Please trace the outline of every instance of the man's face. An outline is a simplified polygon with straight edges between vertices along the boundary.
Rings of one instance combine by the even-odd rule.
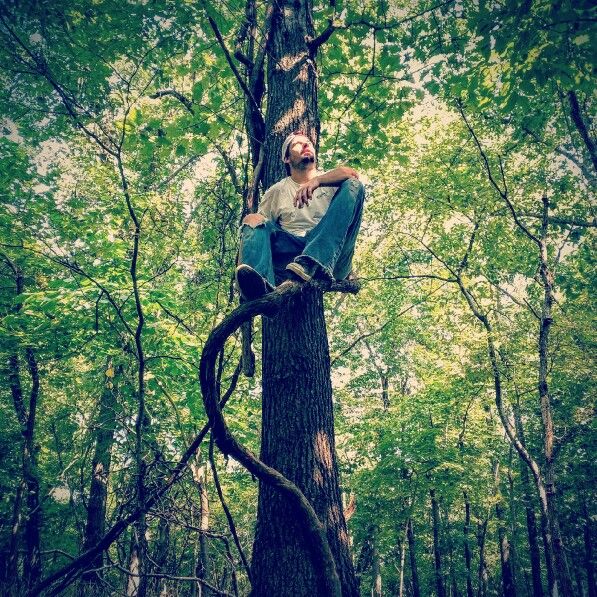
[[[314,163],[316,158],[314,146],[306,136],[301,135],[297,135],[293,140],[289,146],[288,151],[287,163],[294,169],[305,169],[309,164]]]

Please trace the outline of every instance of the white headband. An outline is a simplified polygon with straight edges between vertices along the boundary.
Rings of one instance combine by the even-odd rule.
[[[281,157],[282,161],[285,161],[287,151],[289,146],[292,142],[297,136],[306,136],[304,133],[300,132],[293,132],[287,136],[283,143],[281,153]]]

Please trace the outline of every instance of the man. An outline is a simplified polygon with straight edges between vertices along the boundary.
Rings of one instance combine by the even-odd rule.
[[[356,171],[348,167],[340,167],[325,173],[317,171],[315,149],[310,139],[301,132],[290,133],[283,143],[281,156],[289,176],[270,187],[263,196],[258,213],[246,215],[243,221],[236,279],[242,297],[246,300],[254,300],[273,290],[276,285],[287,279],[306,281],[316,278],[343,280],[350,273],[356,238],[360,226],[364,199],[364,189]]]

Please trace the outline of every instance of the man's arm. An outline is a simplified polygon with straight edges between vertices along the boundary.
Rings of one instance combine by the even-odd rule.
[[[315,190],[320,187],[332,186],[336,186],[350,178],[359,178],[358,173],[352,168],[346,166],[342,166],[316,176],[308,182],[301,186],[296,195],[294,201],[296,207],[301,208],[309,203]]]
[[[313,180],[318,178],[319,184],[318,186],[336,186],[349,178],[359,178],[357,171],[352,168],[345,166],[341,166],[317,176]]]

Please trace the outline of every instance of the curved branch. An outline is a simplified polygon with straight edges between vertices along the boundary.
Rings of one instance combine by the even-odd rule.
[[[228,428],[217,400],[217,389],[215,371],[216,360],[226,341],[244,322],[257,315],[273,316],[290,298],[302,292],[305,287],[314,285],[324,290],[342,290],[354,293],[358,291],[358,284],[348,281],[335,283],[311,281],[308,285],[285,282],[275,291],[257,300],[241,304],[213,330],[205,344],[200,361],[200,381],[203,401],[209,420],[214,440],[220,450],[226,455],[230,455],[261,481],[275,487],[284,493],[293,505],[303,522],[309,545],[313,550],[314,560],[322,563],[324,581],[326,585],[326,593],[332,597],[341,597],[341,591],[339,578],[324,528],[311,504],[298,487],[276,470],[266,465],[250,451],[237,441]]]

